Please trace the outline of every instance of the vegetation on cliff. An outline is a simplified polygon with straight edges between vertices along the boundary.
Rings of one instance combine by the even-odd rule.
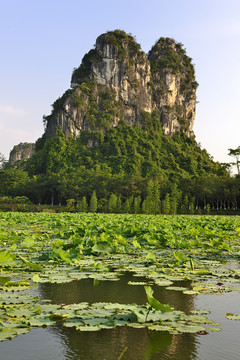
[[[0,196],[7,197],[27,196],[33,203],[65,204],[68,210],[115,212],[153,213],[191,213],[204,211],[208,213],[212,209],[236,209],[240,200],[239,195],[240,184],[239,177],[230,177],[227,168],[213,161],[212,157],[196,143],[192,129],[195,115],[196,93],[197,84],[191,59],[187,55],[181,44],[170,38],[160,38],[146,56],[132,35],[120,30],[116,30],[100,35],[97,39],[95,48],[85,55],[79,68],[74,70],[72,77],[73,89],[69,89],[52,104],[52,114],[44,116],[45,134],[35,143],[35,152],[30,159],[14,164],[15,168],[9,164],[0,170]]]
[[[2,184],[0,195],[17,196],[27,196],[33,203],[66,204],[69,210],[87,211],[93,209],[93,202],[95,211],[106,212],[161,213],[195,213],[208,212],[212,209],[231,209],[236,208],[239,201],[240,177],[232,178],[222,165],[213,161],[210,155],[198,145],[194,139],[187,137],[183,132],[171,138],[164,136],[158,128],[158,123],[153,116],[148,119],[147,127],[150,131],[136,126],[130,126],[123,122],[116,127],[107,131],[82,131],[79,137],[66,140],[63,133],[59,130],[57,135],[47,140],[44,136],[36,142],[36,151],[25,164],[23,169],[10,169],[0,170],[0,180]]]

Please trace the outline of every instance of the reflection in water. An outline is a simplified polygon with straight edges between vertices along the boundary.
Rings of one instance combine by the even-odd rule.
[[[152,355],[161,353],[161,352],[167,348],[167,346],[170,346],[172,341],[172,335],[167,332],[161,332],[153,331],[150,336],[146,352],[145,354],[145,358],[146,360],[150,359]]]
[[[153,286],[154,290],[154,296],[163,303],[168,303],[178,309],[189,313],[191,309],[208,309],[212,311],[210,318],[215,321],[221,323],[222,331],[204,336],[193,334],[171,335],[165,332],[148,331],[147,329],[136,329],[125,326],[109,330],[103,330],[95,332],[81,332],[73,328],[57,326],[40,329],[34,329],[28,334],[19,336],[10,341],[0,342],[0,352],[2,360],[111,360],[118,360],[120,355],[125,351],[121,359],[122,360],[238,360],[240,351],[239,335],[240,331],[240,321],[232,321],[225,318],[226,311],[236,314],[240,314],[240,308],[239,293],[235,292],[222,295],[200,295],[196,296],[186,295],[179,291],[172,291],[162,287]],[[102,281],[97,286],[93,286],[94,281],[90,279],[83,280],[65,284],[41,284],[33,293],[42,299],[50,299],[54,303],[61,303],[72,304],[86,301],[90,303],[102,301],[143,304],[147,302],[143,286],[127,286],[128,281],[139,281],[143,279],[124,274],[119,281]],[[173,285],[186,286],[186,282],[181,284],[179,282]]]
[[[61,304],[70,304],[84,302],[89,302],[90,304],[94,302],[108,302],[145,304],[147,300],[144,288],[143,286],[127,285],[128,281],[145,281],[145,278],[136,277],[128,273],[121,276],[119,281],[101,281],[96,285],[94,286],[94,279],[85,279],[78,281],[76,280],[69,283],[57,284],[59,283],[47,283],[39,284],[39,293],[40,299],[50,299],[52,303]],[[164,287],[156,286],[153,285],[154,293],[154,297],[163,303],[168,303],[178,310],[181,310],[188,313],[194,308],[194,296],[184,294],[180,291],[174,291],[168,290]],[[173,285],[180,286],[188,286],[188,282],[177,282]]]
[[[172,335],[166,332],[148,332],[147,329],[135,329],[127,327],[119,327],[112,330],[102,330],[98,332],[79,332],[72,328],[59,328],[61,327],[50,330],[58,333],[61,338],[61,344],[65,343],[65,358],[71,360],[117,360],[126,347],[128,349],[124,353],[123,360],[154,360],[158,359],[179,360],[186,360],[195,359],[196,353],[194,341],[194,337],[192,334],[184,335]]]
[[[151,360],[158,359],[161,355],[161,359],[184,360],[194,359],[196,355],[195,336],[191,334],[179,335],[171,335],[165,332],[148,331],[147,329],[138,329],[127,327],[119,327],[109,330],[103,330],[96,332],[80,332],[72,328],[59,327],[51,327],[50,331],[58,335],[61,339],[61,344],[65,344],[65,358],[71,360],[117,360],[122,352],[126,349],[121,360]],[[133,277],[131,274],[124,274],[119,281],[102,281],[95,287],[93,279],[86,279],[65,284],[39,284],[39,294],[41,299],[50,299],[53,303],[62,304],[70,304],[82,302],[109,302],[145,304],[147,300],[143,286],[131,286],[127,285],[127,281],[141,281],[145,279]],[[189,313],[194,307],[194,297],[190,295],[186,295],[179,291],[174,291],[168,290],[163,287],[153,286],[154,291],[154,295],[161,303],[168,303],[178,309]],[[178,286],[183,285],[178,282]]]
[[[230,320],[226,319],[226,313],[229,312],[236,314],[240,314],[240,301],[238,292],[232,292],[221,295],[200,295],[195,298],[195,303],[197,308],[208,308],[211,312],[211,318],[212,320],[220,323],[220,327],[223,329],[221,332],[211,333],[207,336],[197,337],[196,339],[197,351],[199,359],[208,360],[208,359],[213,360],[240,360],[240,344],[239,340],[240,328],[240,321]]]

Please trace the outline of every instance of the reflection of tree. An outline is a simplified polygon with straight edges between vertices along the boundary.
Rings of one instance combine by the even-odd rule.
[[[147,329],[137,329],[124,326],[109,330],[103,330],[95,332],[80,332],[75,330],[75,328],[66,328],[58,326],[51,329],[55,334],[61,337],[61,341],[65,343],[67,355],[67,358],[73,360],[114,360],[118,358],[126,346],[128,348],[121,359],[136,360],[152,360],[161,358],[171,360],[183,360],[193,359],[196,352],[195,345],[195,338],[193,334],[171,335],[165,332],[148,331]],[[121,277],[119,281],[101,281],[98,286],[93,286],[93,280],[89,279],[63,284],[39,284],[40,298],[51,299],[53,303],[64,303],[66,304],[84,302],[86,301],[90,303],[103,301],[107,302],[130,303],[144,304],[147,300],[143,286],[128,286],[126,285],[129,280],[133,280],[132,276],[126,274]],[[168,290],[163,287],[154,286],[154,297],[163,303],[168,303],[177,309],[189,313],[194,307],[193,296],[184,294],[180,291],[174,291]],[[140,279],[134,277],[135,282]]]

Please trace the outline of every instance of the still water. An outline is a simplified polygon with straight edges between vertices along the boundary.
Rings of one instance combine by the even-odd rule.
[[[240,315],[240,294],[236,292],[229,293],[222,295],[186,295],[179,291],[168,290],[163,287],[153,286],[155,297],[163,303],[168,303],[177,309],[188,313],[194,309],[207,309],[212,312],[207,316],[212,320],[221,323],[222,331],[205,335],[190,334],[172,335],[166,332],[147,331],[146,329],[137,329],[126,327],[120,327],[113,329],[94,332],[80,332],[70,328],[55,326],[44,329],[33,329],[30,333],[16,337],[12,340],[0,343],[0,360],[114,360],[118,360],[122,353],[121,360],[236,360],[240,359],[240,321],[226,320],[225,315],[228,311]],[[62,303],[69,304],[83,302],[109,302],[146,304],[146,296],[143,286],[127,286],[128,281],[141,281],[142,279],[133,277],[129,274],[123,274],[119,281],[103,281],[94,287],[92,278],[65,284],[40,284],[34,295],[38,295],[42,299],[49,299],[54,303],[60,304]],[[174,285],[182,286],[179,282]]]

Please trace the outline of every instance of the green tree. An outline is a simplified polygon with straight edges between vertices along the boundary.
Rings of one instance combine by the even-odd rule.
[[[0,169],[0,195],[11,195],[9,196],[25,195],[27,185],[30,179],[29,178],[27,172],[20,169],[11,168],[9,169],[5,169],[7,170]]]
[[[150,214],[157,214],[159,210],[160,202],[160,195],[159,184],[157,180],[153,181],[154,180],[150,179],[147,184],[146,190],[145,207],[145,213]]]
[[[171,206],[170,200],[170,196],[168,192],[165,196],[165,197],[162,203],[162,210],[163,214],[168,215],[169,215]]]
[[[123,212],[126,213],[130,213],[131,211],[131,199],[129,198],[127,198],[123,204]]]
[[[7,162],[5,157],[1,152],[0,155],[0,169],[3,169],[5,165]]]
[[[121,212],[122,207],[122,203],[121,196],[120,194],[117,198],[117,212]]]
[[[81,202],[81,211],[83,212],[87,212],[88,206],[86,198],[86,196],[83,196]]]
[[[184,197],[182,205],[182,212],[185,214],[189,213],[189,199],[187,193]]]
[[[98,204],[97,204],[98,202],[96,194],[96,191],[94,190],[90,199],[90,202],[89,211],[94,213],[95,212],[97,211]]]
[[[66,207],[68,211],[72,211],[74,209],[75,203],[75,199],[67,199],[66,203]]]
[[[235,158],[235,163],[233,163],[237,168],[237,172],[239,176],[240,172],[240,145],[238,148],[234,149],[227,149],[229,150],[229,154],[227,154]]]
[[[134,209],[134,213],[136,214],[140,213],[141,203],[141,196],[136,196],[138,197],[134,197],[134,205],[133,203]]]
[[[193,215],[195,211],[195,197],[193,197],[190,202],[189,207],[190,214]]]
[[[175,182],[172,186],[171,191],[170,201],[171,207],[170,205],[171,213],[173,214],[177,214],[177,212],[179,204],[181,197],[181,192],[178,188],[177,184]]]
[[[116,212],[117,208],[117,197],[116,195],[112,193],[110,196],[109,200],[108,201],[108,211],[111,213]]]

